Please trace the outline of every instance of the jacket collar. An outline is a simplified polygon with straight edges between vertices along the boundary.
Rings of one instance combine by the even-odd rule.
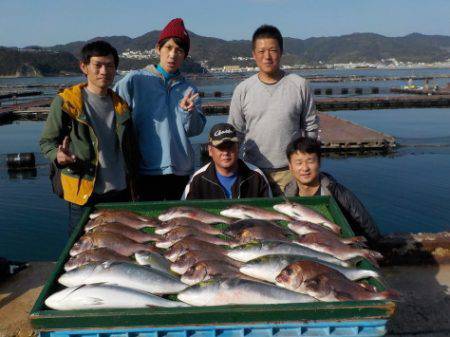
[[[166,86],[171,87],[178,83],[185,81],[185,78],[180,74],[172,78],[166,83],[163,75],[157,70],[155,65],[152,64],[145,67],[144,69],[151,73],[153,75],[161,79],[166,85]]]
[[[329,174],[324,172],[320,172],[319,174],[320,184],[320,195],[323,196],[328,196],[332,195],[330,189],[331,186],[336,182],[334,178],[330,175]],[[297,182],[295,178],[292,178],[290,182],[288,184],[285,189],[285,192],[286,196],[298,196],[299,194],[299,188]]]
[[[250,177],[253,173],[253,171],[249,169],[241,159],[238,159],[238,163],[237,178],[235,185],[239,186],[239,184]],[[217,174],[215,166],[213,162],[211,161],[205,173],[204,177],[213,182],[219,185],[220,185],[220,183],[217,177]]]
[[[85,119],[85,115],[84,108],[82,91],[87,85],[87,83],[83,83],[67,88],[60,93],[58,95],[62,98],[63,102],[62,109],[69,114],[72,118],[81,119]],[[130,118],[129,112],[129,108],[126,102],[118,96],[115,92],[108,88],[108,93],[112,98],[113,104],[116,114],[116,118],[118,123],[122,123]]]

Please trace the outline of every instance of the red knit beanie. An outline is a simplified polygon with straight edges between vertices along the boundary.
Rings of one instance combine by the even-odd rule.
[[[161,32],[158,40],[158,44],[163,40],[167,38],[174,38],[174,37],[178,38],[186,44],[187,48],[186,52],[186,56],[187,56],[189,51],[190,45],[190,39],[187,31],[185,28],[183,20],[180,18],[175,18],[169,22]]]

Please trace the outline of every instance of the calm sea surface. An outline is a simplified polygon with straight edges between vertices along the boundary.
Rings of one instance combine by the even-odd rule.
[[[323,169],[335,176],[337,180],[353,190],[371,212],[383,233],[404,231],[415,232],[425,231],[430,232],[450,230],[450,124],[450,109],[397,109],[391,110],[347,111],[329,112],[333,115],[395,136],[401,145],[394,153],[387,156],[377,156],[326,158],[323,162]],[[38,141],[44,122],[19,121],[8,125],[0,125],[0,256],[20,260],[53,260],[58,257],[67,239],[67,207],[65,203],[53,195],[48,177],[48,163],[39,153]],[[449,74],[450,70],[422,69],[403,69],[401,70],[311,71],[306,73],[333,75],[351,74],[373,76],[427,76],[435,74]],[[25,174],[13,174],[6,169],[6,153],[33,152],[37,155],[37,171]],[[197,85],[206,92],[232,91],[238,81],[226,79],[222,80],[198,80]],[[35,83],[77,83],[81,78],[46,78],[42,79],[0,79],[0,86]],[[215,123],[226,120],[225,116],[208,117],[207,130]],[[206,143],[207,131],[191,140],[195,144]],[[380,86],[378,81],[372,86]]]

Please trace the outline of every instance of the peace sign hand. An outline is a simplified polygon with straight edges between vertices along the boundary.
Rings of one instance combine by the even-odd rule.
[[[70,140],[68,136],[66,136],[63,140],[63,141],[62,145],[59,145],[58,148],[56,158],[58,164],[63,165],[71,164],[75,162],[76,161],[76,157],[71,152],[69,146]]]
[[[194,102],[196,98],[200,96],[199,95],[198,93],[195,94],[194,95],[192,91],[185,96],[183,98],[180,102],[179,104],[180,108],[181,108],[186,111],[191,112],[193,111],[195,107],[195,103]]]

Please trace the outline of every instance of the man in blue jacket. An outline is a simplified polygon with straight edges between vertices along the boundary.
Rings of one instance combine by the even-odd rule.
[[[130,72],[116,84],[115,90],[132,108],[133,116],[140,155],[138,187],[141,200],[174,200],[179,199],[194,169],[194,153],[189,138],[199,134],[203,131],[206,119],[201,110],[201,102],[195,87],[185,80],[179,70],[188,54],[190,45],[190,39],[182,19],[174,19],[161,31],[156,48],[160,58],[160,63],[156,66],[150,65],[143,69]]]

